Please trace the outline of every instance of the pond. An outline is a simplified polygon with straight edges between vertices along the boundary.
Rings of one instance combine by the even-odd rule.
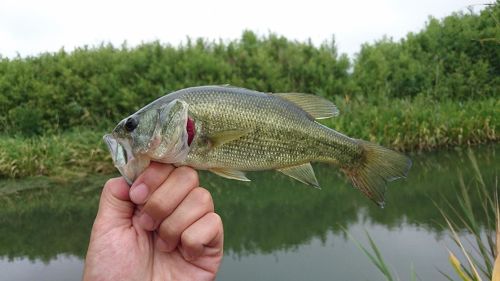
[[[415,271],[421,280],[447,280],[438,270],[454,275],[447,258],[447,247],[453,247],[448,231],[442,227],[444,222],[434,203],[446,209],[447,203],[455,204],[460,189],[459,177],[468,185],[475,182],[473,168],[464,149],[410,155],[414,163],[408,179],[390,183],[387,195],[387,206],[382,210],[351,186],[336,168],[326,165],[314,165],[322,190],[310,188],[277,172],[257,172],[249,174],[250,183],[227,180],[205,172],[200,173],[201,184],[212,192],[217,211],[223,219],[225,232],[225,256],[217,280],[384,280],[376,268],[346,234],[344,228],[364,245],[368,246],[365,230],[375,240],[386,261],[402,280],[409,280],[411,270]],[[0,183],[0,280],[80,280],[91,227],[95,215],[101,187],[108,177],[116,175],[96,175],[71,181],[41,177],[18,180],[5,180]],[[473,149],[486,185],[493,190],[500,163],[496,156],[500,151],[500,145],[489,145]],[[481,202],[472,197],[472,204],[479,209]],[[462,228],[461,236],[467,236]]]

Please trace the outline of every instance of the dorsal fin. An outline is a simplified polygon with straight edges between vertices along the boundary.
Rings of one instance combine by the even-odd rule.
[[[320,187],[315,176],[314,170],[313,169],[310,163],[306,163],[300,165],[287,167],[278,169],[277,170],[299,181],[317,188],[321,188]]]
[[[295,93],[275,93],[275,95],[288,101],[293,103],[311,115],[315,119],[324,119],[333,117],[338,115],[339,111],[335,105],[330,101],[322,97],[315,95],[311,94]]]

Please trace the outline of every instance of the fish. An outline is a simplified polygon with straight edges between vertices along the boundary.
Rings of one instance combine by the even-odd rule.
[[[267,93],[231,86],[201,86],[182,89],[159,98],[119,122],[111,133],[103,136],[110,152],[115,166],[130,185],[149,165],[151,161],[173,164],[175,166],[189,166],[199,170],[206,170],[226,178],[250,182],[245,173],[249,171],[276,170],[301,182],[314,187],[320,187],[311,164],[313,162],[323,162],[339,167],[351,181],[353,186],[381,207],[386,203],[384,197],[388,182],[406,177],[412,164],[411,160],[403,154],[367,141],[352,138],[321,124],[317,120],[336,117],[339,113],[338,108],[330,101],[317,95],[301,93]]]

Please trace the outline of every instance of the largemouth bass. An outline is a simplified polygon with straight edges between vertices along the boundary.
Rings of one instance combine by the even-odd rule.
[[[386,182],[406,176],[411,165],[410,159],[399,153],[366,141],[350,138],[315,121],[317,119],[330,118],[338,115],[338,109],[329,101],[316,95],[296,93],[281,93],[269,94],[246,89],[227,86],[204,86],[183,89],[159,98],[118,123],[112,133],[104,136],[115,165],[130,185],[152,161],[174,164],[176,166],[188,165],[196,169],[208,170],[222,177],[245,181],[249,181],[244,172],[274,169],[304,183],[316,187],[320,187],[310,162],[324,162],[337,165],[351,180],[354,186],[379,205],[383,207]]]

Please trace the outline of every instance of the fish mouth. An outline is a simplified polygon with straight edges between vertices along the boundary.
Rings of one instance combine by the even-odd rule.
[[[117,169],[130,185],[132,184],[133,180],[127,171],[127,164],[133,160],[134,158],[131,147],[128,141],[117,138],[111,134],[105,134],[103,139],[107,146],[112,158],[114,164]]]

